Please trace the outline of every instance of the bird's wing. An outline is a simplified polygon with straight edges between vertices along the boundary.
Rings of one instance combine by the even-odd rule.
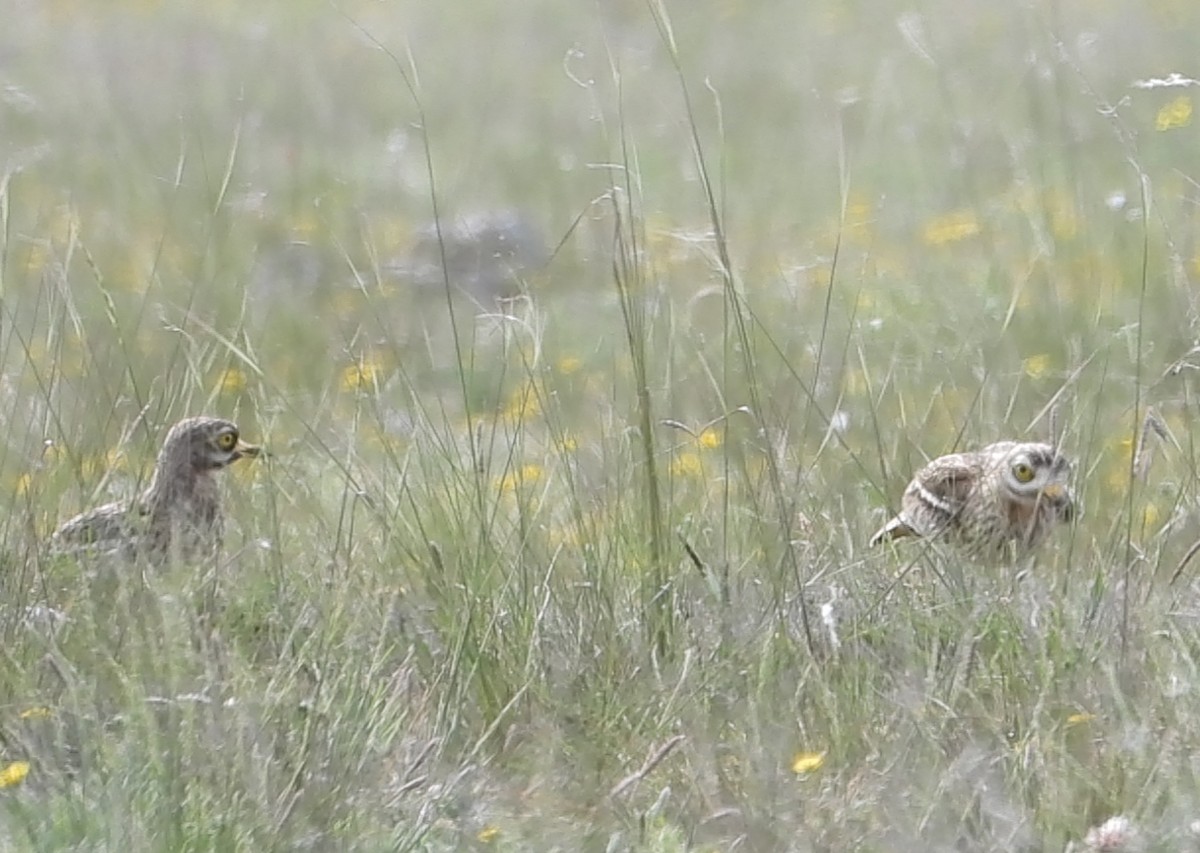
[[[65,546],[68,550],[74,547],[100,546],[122,542],[131,542],[139,535],[140,527],[136,522],[138,517],[145,513],[139,503],[132,507],[126,502],[114,502],[80,514],[63,523],[51,536],[56,545]]]
[[[934,459],[917,472],[908,486],[902,499],[901,511],[870,538],[869,545],[873,546],[885,541],[908,537],[929,535],[958,516],[982,473],[977,454],[952,454]],[[930,523],[931,515],[941,519],[935,524]]]
[[[951,454],[934,460],[917,472],[907,490],[915,497],[953,517],[959,513],[975,488],[982,473],[977,454]]]

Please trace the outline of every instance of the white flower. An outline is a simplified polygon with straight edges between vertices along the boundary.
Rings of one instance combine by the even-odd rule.
[[[1100,825],[1089,829],[1084,839],[1084,844],[1089,851],[1122,851],[1131,849],[1129,846],[1137,835],[1136,829],[1128,818],[1119,815],[1110,818]]]

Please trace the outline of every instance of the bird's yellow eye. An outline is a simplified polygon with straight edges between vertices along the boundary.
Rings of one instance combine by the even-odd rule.
[[[1028,464],[1024,462],[1019,462],[1013,466],[1012,473],[1016,480],[1020,483],[1029,483],[1034,477],[1035,473],[1032,467]]]
[[[233,449],[237,442],[237,435],[232,432],[225,432],[220,435],[217,440],[217,447],[223,451],[228,451]]]

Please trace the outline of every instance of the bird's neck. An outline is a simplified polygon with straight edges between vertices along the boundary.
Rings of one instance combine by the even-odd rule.
[[[143,500],[146,505],[153,506],[180,500],[185,500],[198,493],[203,493],[212,487],[210,472],[189,465],[183,466],[157,466],[149,484],[143,494]]]

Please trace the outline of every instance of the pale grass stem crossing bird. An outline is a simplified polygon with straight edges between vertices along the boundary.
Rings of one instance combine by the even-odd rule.
[[[164,441],[148,486],[137,499],[107,504],[75,516],[60,526],[52,536],[52,546],[60,552],[91,551],[118,554],[129,559],[143,556],[158,565],[173,558],[193,559],[215,554],[221,545],[224,522],[219,489],[213,474],[240,459],[259,456],[260,448],[241,441],[237,425],[227,420],[205,415],[182,420],[172,427]]]
[[[886,523],[870,540],[871,545],[904,537],[939,538],[966,551],[981,556],[1024,556],[1037,547],[1057,524],[1070,521],[1074,515],[1074,498],[1070,488],[1071,462],[1052,446],[1044,443],[1001,441],[974,452],[956,453],[933,459],[916,473],[903,494],[900,513]]]

